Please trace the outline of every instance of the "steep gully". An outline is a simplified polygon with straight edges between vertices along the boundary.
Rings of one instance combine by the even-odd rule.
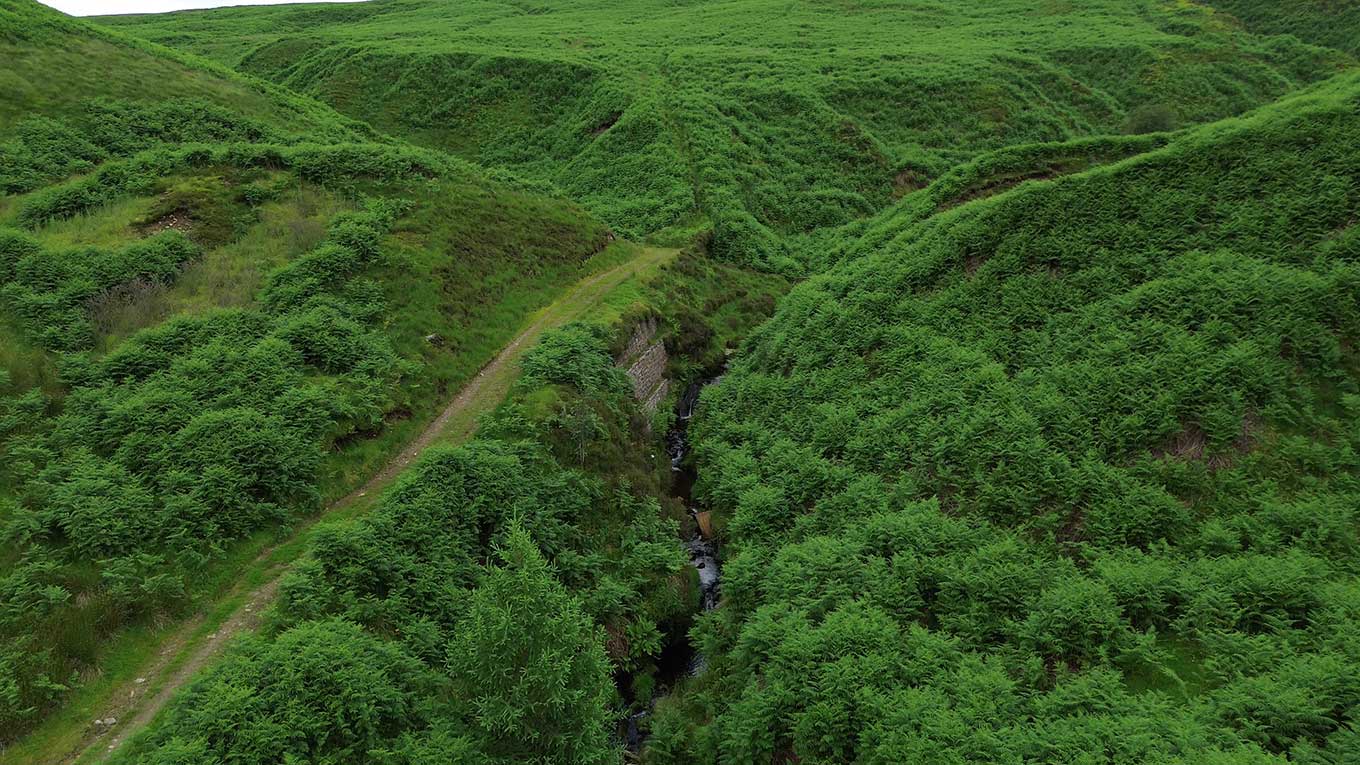
[[[666,448],[670,458],[672,479],[670,495],[681,501],[694,521],[693,530],[684,542],[690,565],[696,569],[700,590],[700,608],[705,612],[715,609],[720,601],[721,568],[716,541],[708,537],[709,527],[706,514],[697,510],[691,494],[698,474],[695,465],[687,459],[690,447],[687,434],[689,423],[694,414],[703,388],[720,380],[723,375],[719,373],[692,383],[679,398],[676,405],[674,425],[665,437]],[[637,754],[645,739],[645,722],[656,702],[667,694],[683,679],[701,674],[706,666],[705,657],[693,647],[687,633],[689,622],[672,625],[667,641],[656,663],[655,690],[642,709],[632,713],[621,725],[621,734],[628,753]]]

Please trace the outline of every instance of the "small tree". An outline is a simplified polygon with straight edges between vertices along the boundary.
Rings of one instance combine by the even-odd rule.
[[[491,569],[471,597],[467,613],[458,625],[449,649],[448,666],[472,713],[472,725],[487,737],[486,750],[517,762],[575,764],[618,762],[619,754],[609,743],[610,666],[603,647],[603,637],[575,600],[557,581],[528,534],[517,523],[511,527],[506,545],[500,552],[505,565]]]
[[[571,404],[564,403],[551,422],[556,427],[560,428],[566,435],[578,461],[579,466],[584,466],[589,446],[598,439],[608,434],[603,421],[585,399],[575,398]]]

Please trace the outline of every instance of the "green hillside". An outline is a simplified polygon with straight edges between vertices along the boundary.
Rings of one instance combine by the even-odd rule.
[[[525,762],[604,763],[618,761],[610,736],[615,706],[611,674],[644,663],[663,638],[657,624],[689,607],[675,522],[629,489],[656,489],[657,461],[647,459],[647,419],[638,410],[625,375],[615,367],[599,327],[572,325],[547,337],[524,358],[525,376],[471,445],[430,451],[365,519],[318,534],[307,560],[283,584],[282,602],[271,634],[245,642],[183,694],[162,721],[115,759],[120,762],[272,761],[281,754],[303,757],[318,747],[336,761],[360,761],[375,751],[395,762]],[[570,412],[593,419],[600,430],[578,447],[555,422]],[[621,472],[637,482],[619,484]]]
[[[1360,445],[1360,226],[1360,78],[1352,73],[1251,115],[1185,133],[1161,148],[1097,169],[1030,184],[907,223],[792,292],[705,401],[697,432],[701,497],[717,511],[726,547],[724,606],[698,632],[711,666],[683,695],[664,702],[653,731],[651,762],[1262,762],[1343,763],[1356,757],[1360,664],[1359,557]]]
[[[1253,32],[1277,35],[1291,35],[1313,44],[1328,46],[1360,56],[1360,35],[1355,34],[1360,27],[1360,4],[1349,0],[1299,0],[1295,2],[1279,3],[1268,0],[1210,0],[1210,4],[1216,9],[1230,14]]]
[[[897,765],[1349,765],[1360,761],[1360,16],[1356,0],[479,0],[280,5],[78,21],[27,0],[0,0],[0,763],[504,765]]]
[[[91,167],[111,157],[124,156],[159,145],[192,142],[246,141],[282,143],[372,140],[377,136],[370,128],[343,117],[323,105],[258,79],[246,77],[209,61],[163,48],[70,18],[29,0],[0,1],[0,57],[6,64],[0,71],[0,193],[25,192]]]
[[[0,4],[0,37],[6,82],[0,105],[0,332],[0,593],[0,743],[32,726],[93,676],[118,636],[190,613],[232,582],[235,566],[374,472],[512,337],[523,319],[579,278],[632,252],[580,207],[497,182],[452,157],[405,146],[304,97],[198,59],[109,33],[25,1]]]
[[[678,231],[712,227],[716,255],[794,274],[803,269],[784,237],[867,216],[980,152],[1009,145],[1130,131],[1162,130],[1237,114],[1335,72],[1348,58],[1287,37],[1257,37],[1198,4],[1157,0],[1081,2],[883,0],[872,2],[633,2],[623,5],[572,0],[540,3],[381,0],[357,6],[256,8],[112,20],[123,29],[197,51],[317,98],[395,135],[553,183],[624,234],[666,238]]]

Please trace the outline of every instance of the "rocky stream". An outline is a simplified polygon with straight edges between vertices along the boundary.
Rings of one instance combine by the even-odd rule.
[[[689,453],[688,425],[695,412],[702,389],[722,379],[720,374],[693,382],[677,400],[674,424],[665,437],[666,448],[670,458],[672,479],[670,494],[681,501],[693,519],[692,532],[683,542],[689,558],[689,564],[696,569],[700,590],[700,609],[709,612],[718,606],[720,599],[721,569],[716,542],[705,535],[709,528],[706,514],[696,510],[691,491],[698,476],[694,464],[686,459]],[[624,724],[623,738],[627,750],[635,755],[639,751],[645,739],[645,722],[658,699],[668,694],[680,680],[703,673],[706,665],[704,657],[691,644],[687,631],[688,623],[671,631],[666,644],[657,660],[654,686],[655,690],[643,709],[633,712]]]

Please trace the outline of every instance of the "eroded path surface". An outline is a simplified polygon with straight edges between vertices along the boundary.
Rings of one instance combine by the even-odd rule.
[[[608,293],[631,278],[654,269],[675,256],[676,250],[644,247],[633,259],[583,278],[558,299],[532,317],[527,326],[455,395],[438,416],[412,441],[365,484],[329,506],[298,529],[292,538],[263,551],[250,568],[263,567],[275,549],[304,535],[316,522],[381,492],[426,449],[437,443],[458,443],[472,436],[478,417],[501,402],[518,375],[519,359],[547,330],[581,318],[598,305]],[[104,712],[87,726],[77,745],[55,762],[82,763],[102,761],[135,733],[148,725],[178,691],[222,652],[235,636],[258,627],[265,612],[274,599],[287,564],[282,562],[266,569],[262,581],[251,586],[242,583],[225,596],[222,601],[239,603],[214,632],[203,635],[206,616],[192,618],[167,637],[153,659],[132,679],[111,691]]]

